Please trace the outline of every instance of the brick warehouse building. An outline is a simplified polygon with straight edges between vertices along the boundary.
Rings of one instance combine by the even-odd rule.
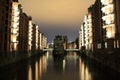
[[[10,37],[11,29],[11,25],[12,15],[11,17],[12,13],[12,6],[13,0],[0,0],[0,54],[3,53],[11,52],[10,51],[10,44],[11,42]]]
[[[32,17],[27,16],[27,14],[26,14],[22,11],[22,7],[19,3],[18,0],[0,0],[0,55],[3,56],[11,56],[14,54],[12,53],[25,52],[31,52],[32,46],[33,34],[39,35],[38,34],[38,31],[33,31],[33,24]],[[41,43],[43,41],[41,40],[44,40],[43,42],[47,43],[46,42],[45,40],[47,38],[44,36],[45,39],[43,39],[41,39],[42,37],[40,37]],[[46,47],[46,45],[42,45],[41,47]],[[38,42],[38,39],[35,39],[37,42],[35,43],[39,43]],[[36,49],[38,49],[38,45],[36,45]],[[7,54],[7,53],[11,53],[12,54]],[[33,32],[37,32],[37,33],[33,33]],[[36,38],[38,38],[37,36]]]
[[[28,52],[28,34],[29,20],[29,16],[28,18],[27,14],[23,13],[22,9],[22,5],[21,8],[20,15],[20,19],[19,32],[19,36],[18,40],[19,38],[19,42],[18,46],[19,52]]]
[[[96,0],[94,4],[88,8],[88,14],[85,16],[84,23],[81,27],[82,29],[80,29],[79,36],[80,36],[79,39],[79,46],[85,46],[88,51],[89,47],[89,40],[90,42],[89,37],[90,37],[89,30],[90,26],[89,25],[89,17],[88,19],[89,14],[91,14],[92,22],[92,34],[93,44],[92,42],[93,46],[93,52],[97,53],[103,51],[110,53],[112,53],[117,50],[119,51],[120,47],[120,16],[119,18],[120,14],[119,15],[120,11],[120,1],[118,0]],[[83,31],[81,30],[83,29]]]
[[[120,16],[119,18],[120,14],[119,15],[120,11],[120,0],[101,0],[102,6],[101,8],[102,12],[102,20],[103,22],[102,27],[105,31],[104,41],[105,45],[105,49],[111,52],[113,50],[120,49]]]

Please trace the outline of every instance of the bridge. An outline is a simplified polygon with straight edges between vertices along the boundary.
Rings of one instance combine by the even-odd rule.
[[[43,51],[53,51],[53,48],[45,48],[47,49],[43,49]]]
[[[69,52],[70,51],[80,51],[80,49],[68,49],[64,50]],[[48,49],[43,49],[43,51],[53,51],[53,48],[46,48]]]
[[[67,49],[64,51],[80,51],[80,49]]]

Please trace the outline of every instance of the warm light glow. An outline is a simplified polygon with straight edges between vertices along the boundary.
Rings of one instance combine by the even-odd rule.
[[[31,50],[32,44],[32,26],[33,28],[32,22],[33,21],[29,20],[29,35],[28,33],[29,37],[28,39],[29,39],[28,43],[29,45],[29,50]]]
[[[40,31],[40,49],[42,49],[42,33]]]
[[[38,62],[36,60],[35,67],[35,80],[38,80]]]
[[[117,48],[120,48],[119,43],[120,43],[118,39],[117,41]]]
[[[16,35],[11,35],[11,40],[14,44],[15,43],[17,42]]]
[[[65,69],[66,62],[64,58],[63,63],[63,72]]]
[[[79,59],[79,65],[80,69],[79,67],[80,71],[79,70],[80,74],[79,72],[80,77],[80,80],[92,80],[92,78],[88,69],[88,68],[81,59],[80,57]]]
[[[28,70],[29,68],[28,73],[28,80],[32,80],[32,75],[33,77],[32,72],[31,65],[29,65],[29,66]]]
[[[111,32],[107,32],[107,37],[109,38],[113,37],[112,36]]]
[[[114,22],[114,14],[110,14],[102,17],[103,21],[105,21],[106,24],[110,24]]]
[[[36,28],[36,49],[38,49],[38,30],[39,30],[37,25]]]
[[[101,0],[101,2],[103,5],[107,5],[112,3],[114,1],[112,0]]]
[[[102,12],[106,13],[104,14],[109,14],[113,12],[114,8],[113,4],[110,4],[110,5],[103,7],[102,6],[102,10],[101,8]]]
[[[102,4],[106,6],[101,7],[103,8],[101,9],[103,14],[104,14],[102,18],[104,22],[103,24],[103,28],[107,29],[106,30],[106,37],[109,38],[114,38],[115,36],[115,25],[114,21],[115,17],[114,15],[115,15],[113,11],[114,11],[114,6],[113,2],[112,4],[113,0],[101,0]]]
[[[11,28],[11,50],[14,51],[12,50],[16,51],[17,49],[18,41],[17,37],[18,39],[18,36],[19,32],[18,34],[19,26],[19,11],[18,4],[19,6],[18,2],[13,2],[12,5],[12,15]]]
[[[106,28],[106,37],[109,38],[114,38],[115,36],[115,26],[113,25],[108,25],[103,27]]]

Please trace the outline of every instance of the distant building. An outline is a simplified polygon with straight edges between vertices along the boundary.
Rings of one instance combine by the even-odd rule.
[[[68,49],[76,49],[77,47],[77,45],[75,41],[74,42],[68,43],[67,46]]]
[[[33,23],[32,34],[32,49],[30,49],[34,52],[38,50],[38,26],[34,24]]]
[[[55,52],[59,53],[64,54],[65,49],[67,49],[67,36],[65,36],[57,35],[56,37],[55,35],[54,44],[54,49],[53,47],[54,51]]]

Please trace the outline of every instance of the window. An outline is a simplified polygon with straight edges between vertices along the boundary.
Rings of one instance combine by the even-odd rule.
[[[101,49],[101,43],[98,43],[97,46],[98,49]]]
[[[107,42],[105,42],[105,48],[107,48]]]
[[[117,40],[117,48],[119,48],[119,40]]]
[[[116,41],[114,41],[114,48],[116,48]]]

